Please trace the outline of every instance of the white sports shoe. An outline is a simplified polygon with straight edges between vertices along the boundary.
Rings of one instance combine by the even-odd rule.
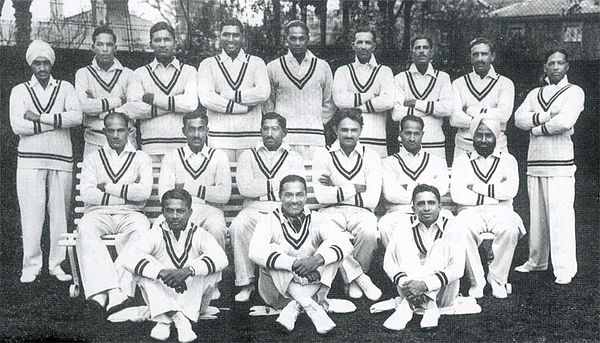
[[[187,317],[182,313],[182,312],[178,311],[171,317],[176,328],[178,333],[178,338],[179,342],[184,343],[191,342],[197,339],[197,335],[195,333],[192,329],[191,324]]]
[[[358,285],[364,293],[367,298],[373,301],[377,301],[381,298],[382,294],[381,290],[375,285],[374,285],[369,276],[363,273],[355,280]]]
[[[164,341],[168,339],[170,335],[170,324],[166,323],[164,323],[158,322],[153,328],[150,333],[150,337],[152,337],[152,338],[160,341]]]
[[[23,283],[31,283],[35,281],[37,277],[37,274],[31,273],[23,273],[21,277],[20,278],[20,282]]]
[[[321,306],[311,299],[307,299],[307,305],[303,307],[305,311],[315,326],[316,330],[319,334],[326,334],[336,327],[336,325]]]
[[[471,281],[471,286],[468,293],[470,297],[477,298],[482,298],[483,296],[483,286],[476,284],[475,285],[473,281]]]
[[[360,299],[363,295],[363,293],[360,287],[357,283],[356,281],[352,281],[348,286],[348,288],[347,292],[349,297],[355,299]]]
[[[436,304],[435,305],[435,301],[432,300],[433,306],[430,308],[425,310],[423,316],[423,317],[420,323],[421,328],[433,328],[438,326],[438,323],[440,315],[440,311]]]
[[[221,292],[220,294],[219,288],[216,288],[211,297],[211,300],[218,300],[221,296]]]
[[[298,316],[301,310],[301,307],[296,300],[291,300],[282,310],[279,316],[276,321],[284,327],[288,331],[293,331]]]
[[[72,275],[67,274],[59,267],[52,271],[50,271],[50,274],[54,276],[58,280],[63,282],[67,282],[73,280]]]
[[[384,327],[390,330],[399,331],[404,330],[406,326],[413,316],[413,312],[407,300],[403,299],[402,301],[398,302],[395,311],[383,324]]]
[[[564,285],[571,283],[572,279],[573,278],[567,277],[557,277],[554,282],[557,284]]]
[[[248,302],[252,293],[255,289],[254,285],[245,285],[237,295],[236,293],[235,298],[234,298],[236,302]]]
[[[108,298],[108,302],[106,308],[107,312],[118,306],[122,304],[129,299],[128,298],[120,289],[116,289],[113,291],[114,290],[109,291]]]
[[[501,284],[489,277],[489,275],[488,274],[487,280],[490,285],[492,289],[492,295],[496,298],[502,299],[507,298],[507,291],[505,285]]]

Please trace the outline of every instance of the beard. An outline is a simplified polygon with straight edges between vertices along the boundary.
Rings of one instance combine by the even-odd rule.
[[[492,145],[474,145],[474,148],[479,155],[485,157],[491,155],[494,150],[495,147]]]

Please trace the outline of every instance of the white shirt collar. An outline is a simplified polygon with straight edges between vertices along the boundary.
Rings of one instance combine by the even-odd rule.
[[[136,150],[134,146],[129,142],[128,141],[122,153],[127,152],[136,152]],[[109,153],[114,153],[112,154],[117,155],[116,150],[115,150],[111,147],[110,147],[109,143],[106,143],[103,148],[106,151]]]
[[[558,87],[562,87],[568,84],[569,84],[568,78],[566,74],[556,85]],[[547,85],[551,85],[548,77],[545,77],[544,80],[546,84]]]
[[[32,75],[30,81],[31,88],[32,87],[36,87],[34,86],[39,85],[41,88],[41,85],[35,75]],[[54,79],[52,75],[50,75],[48,86],[57,86],[58,84],[58,82]]]
[[[470,154],[470,157],[469,157],[471,161],[479,158],[483,159],[487,159],[486,158],[478,154],[476,150],[472,150],[474,151]],[[493,156],[499,158],[501,157],[502,153],[502,151],[498,148],[496,147],[490,156],[487,157]]]
[[[238,60],[242,62],[247,61],[247,56],[243,48],[239,50],[239,52],[235,59],[231,59],[231,57],[224,51],[226,50],[222,50],[220,54],[219,54],[221,62],[222,61],[230,60],[232,63]]]
[[[166,66],[163,65],[164,66],[162,67],[168,68],[168,66],[173,66],[175,69],[180,70],[181,70],[182,63],[176,58],[178,57],[174,57],[174,59]],[[156,58],[154,58],[154,59],[150,64],[150,66],[153,71],[156,70],[157,67],[162,64],[158,62]]]
[[[172,234],[172,231],[169,226],[166,220],[167,219],[163,217],[165,216],[161,214],[162,220],[161,224],[159,226],[161,229],[167,232],[171,232]],[[188,220],[186,227],[180,232],[187,232],[190,227],[195,226],[190,217]]]
[[[279,219],[281,224],[284,224],[287,220],[286,216],[283,211],[281,204],[277,209],[277,210],[281,215]],[[300,213],[304,213],[305,216],[307,216],[311,214],[311,211],[309,207],[305,205],[305,206],[302,212]]]
[[[203,147],[199,153],[197,154],[193,152],[187,144],[183,147],[183,150],[185,159],[187,159],[191,157],[192,156],[196,156],[200,154],[204,155],[207,158],[209,158],[209,153],[210,149],[207,145],[206,142]]]
[[[437,219],[429,228],[419,220],[417,213],[413,215],[417,218],[416,219],[412,224],[412,227],[417,227],[420,223],[425,230],[430,229],[435,225],[437,225],[437,229],[438,229],[443,232],[444,230],[444,220],[443,213],[441,210],[440,212]]]
[[[433,77],[434,78],[436,78],[435,70],[430,62],[428,65],[427,71],[426,69],[425,75],[429,75]],[[415,64],[413,62],[409,68],[409,72],[413,73],[414,74],[420,74]]]
[[[258,141],[256,145],[256,150],[258,151],[262,150],[265,151],[269,151],[264,144],[261,138],[261,140]],[[291,148],[284,140],[281,145],[276,151],[285,150],[289,152],[291,151]]]
[[[357,65],[361,65],[368,66],[374,67],[373,68],[378,66],[378,64],[374,54],[372,54],[370,59],[367,63],[363,64],[361,63],[360,62],[356,56],[355,55],[355,59],[354,63]]]
[[[490,78],[495,79],[499,78],[500,75],[498,73],[497,74],[493,65],[490,65],[490,69],[484,78]],[[479,78],[479,75],[475,72],[474,67],[472,73],[473,77]]]
[[[119,60],[115,58],[113,60],[113,64],[109,68],[107,72],[110,72],[114,70],[121,70],[124,68],[123,67]],[[95,57],[94,57],[91,66],[98,71],[104,71],[104,69],[100,68],[100,67],[97,63],[97,61]]]
[[[419,157],[423,155],[423,149],[421,146],[421,149],[416,153],[418,154],[413,154],[408,151],[403,145],[402,147],[400,147],[399,153],[402,155],[413,157]]]
[[[304,58],[300,64],[308,63],[314,58],[314,54],[309,50],[307,50]],[[295,63],[297,66],[298,64],[298,63],[297,59],[293,56],[292,52],[288,49],[288,53],[285,56],[285,57],[288,62]]]
[[[353,151],[354,152],[358,153],[361,157],[364,157],[363,154],[364,149],[363,148],[362,144],[359,142],[358,141]],[[329,149],[329,151],[343,151],[339,142],[339,140],[336,140],[331,146]]]

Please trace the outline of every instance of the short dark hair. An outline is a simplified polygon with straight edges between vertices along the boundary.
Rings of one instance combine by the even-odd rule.
[[[299,20],[292,20],[286,25],[285,29],[285,33],[286,37],[289,33],[289,30],[294,27],[299,27],[303,29],[306,35],[309,35],[310,33],[309,27],[303,22]]]
[[[486,44],[490,49],[490,53],[495,53],[495,47],[491,40],[487,39],[489,38],[482,37],[478,37],[474,39],[469,43],[469,50],[475,46],[476,45],[482,44]]]
[[[405,123],[410,121],[418,123],[421,127],[421,131],[423,131],[424,127],[424,122],[422,119],[422,118],[412,115],[408,115],[404,117],[403,117],[400,122],[400,130],[401,132],[404,127]]]
[[[411,50],[413,47],[417,40],[427,40],[428,44],[429,44],[430,48],[433,48],[433,40],[428,36],[424,34],[420,33],[421,34],[417,34],[411,41],[410,44]]]
[[[152,40],[153,34],[156,32],[163,30],[167,30],[171,35],[174,40],[175,38],[175,31],[173,27],[169,24],[168,23],[163,21],[164,22],[159,22],[153,25],[150,29],[150,40]]]
[[[104,117],[103,122],[105,127],[106,127],[107,122],[114,117],[115,117],[122,119],[125,123],[127,127],[129,123],[129,119],[128,117],[125,113],[119,112],[110,112]]]
[[[441,203],[441,197],[439,191],[436,187],[426,184],[420,184],[415,187],[413,191],[411,200],[413,204],[417,194],[425,192],[429,192],[433,193],[439,203]]]
[[[373,34],[372,35],[374,43],[375,42],[377,38],[377,34],[374,28],[369,25],[365,25],[360,25],[354,30],[353,37],[355,37],[357,33],[365,32]]]
[[[192,198],[190,194],[185,190],[183,189],[176,188],[169,190],[164,193],[161,198],[161,206],[165,207],[164,206],[166,201],[170,199],[174,199],[183,200],[188,208],[191,208],[192,204]]]
[[[337,127],[343,119],[348,118],[354,121],[359,123],[362,129],[364,122],[361,110],[354,108],[338,108],[332,120],[333,125]]]
[[[98,35],[103,33],[106,34],[110,34],[113,38],[113,43],[117,43],[117,37],[113,30],[107,25],[103,25],[94,29],[93,33],[92,34],[92,40],[95,44],[96,39]]]
[[[208,117],[206,113],[206,108],[205,108],[201,105],[199,105],[195,111],[185,113],[182,120],[182,121],[184,128],[188,120],[198,119],[199,118],[203,120],[206,126],[207,124],[208,126]]]
[[[244,32],[244,27],[241,21],[238,19],[234,17],[229,17],[221,22],[219,30],[221,33],[225,26],[236,26],[240,28],[240,32],[243,36]]]
[[[278,123],[282,130],[286,131],[287,129],[287,122],[286,118],[275,112],[266,112],[262,117],[261,122],[261,126],[264,125],[265,120],[277,120]]]
[[[569,62],[569,54],[565,49],[561,48],[553,48],[549,50],[544,54],[544,64],[547,63],[549,57],[557,52],[563,54],[567,63]]]
[[[280,181],[279,190],[279,195],[281,196],[284,184],[294,182],[300,182],[304,187],[305,193],[307,190],[306,180],[301,176],[293,174],[289,174],[291,175],[287,175]]]

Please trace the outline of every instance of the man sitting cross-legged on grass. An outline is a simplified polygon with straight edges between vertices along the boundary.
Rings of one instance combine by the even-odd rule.
[[[328,305],[326,297],[341,261],[345,258],[351,258],[352,245],[333,222],[324,216],[305,207],[306,199],[306,181],[302,177],[295,175],[288,175],[281,180],[279,190],[282,206],[264,217],[257,225],[249,246],[249,256],[261,268],[258,285],[259,293],[267,305],[277,309],[283,308],[277,320],[283,327],[290,331],[294,328],[297,317],[302,310],[306,312],[319,334],[324,334],[332,330],[336,325],[327,314],[325,310]]]
[[[441,209],[439,190],[435,187],[422,184],[414,188],[412,199],[415,214],[409,217],[399,224],[386,249],[383,266],[386,273],[397,287],[398,293],[395,312],[383,323],[384,327],[393,330],[403,330],[412,317],[414,309],[423,309],[424,313],[421,323],[422,328],[437,327],[440,314],[439,308],[452,306],[458,295],[459,281],[463,274],[465,266],[465,249],[460,234],[454,226],[451,212]]]
[[[195,322],[201,314],[206,314],[213,293],[216,289],[221,272],[228,264],[226,254],[213,236],[190,219],[192,212],[192,198],[186,190],[174,189],[164,193],[161,200],[163,211],[154,224],[152,229],[143,236],[139,243],[122,253],[116,263],[123,274],[133,274],[142,291],[143,296],[148,306],[151,321],[158,322],[149,335],[154,339],[165,340],[169,338],[171,322],[177,328],[179,342],[191,342],[197,338],[191,327],[190,320]],[[118,312],[112,316],[119,316]]]
[[[151,193],[152,185],[152,159],[144,152],[138,151],[128,142],[129,134],[128,118],[124,113],[114,112],[106,115],[104,119],[104,133],[108,144],[96,151],[91,153],[84,159],[81,178],[81,195],[86,208],[78,227],[77,252],[85,294],[90,304],[105,307],[110,312],[118,310],[118,306],[126,301],[129,296],[133,296],[135,288],[132,278],[121,278],[116,270],[108,250],[102,240],[102,236],[108,234],[117,234],[115,241],[116,250],[119,254],[128,244],[136,244],[142,233],[148,231],[150,224],[142,211]]]

